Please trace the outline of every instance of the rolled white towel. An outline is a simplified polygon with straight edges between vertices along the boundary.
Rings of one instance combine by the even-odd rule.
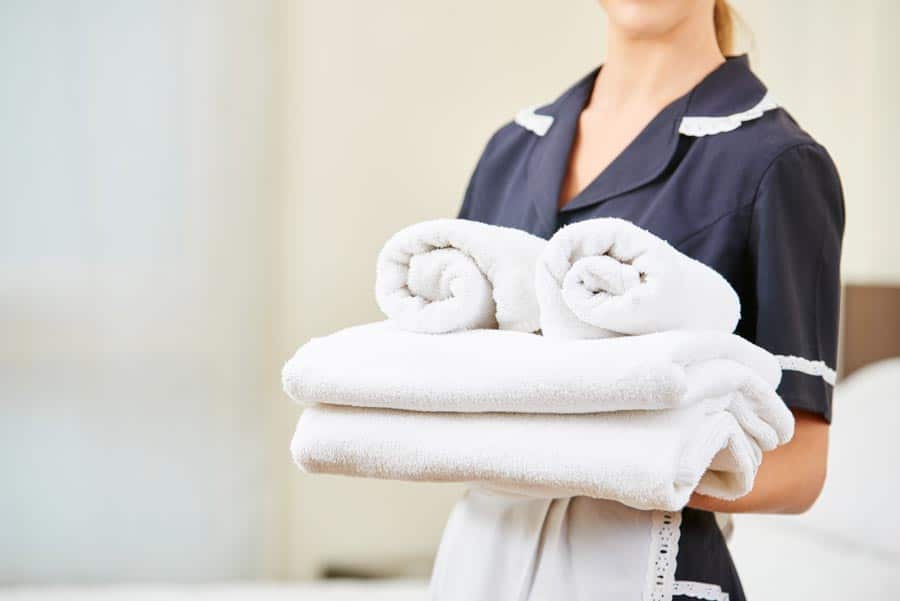
[[[545,336],[559,338],[590,338],[645,334],[676,329],[696,329],[732,332],[740,318],[740,304],[737,294],[725,279],[713,269],[677,251],[665,241],[627,221],[615,218],[599,218],[576,223],[562,228],[549,240],[539,259],[536,274],[536,290],[541,312],[541,329]]]
[[[742,430],[731,413],[722,409],[729,401],[718,398],[667,411],[633,411],[604,414],[570,415],[433,413],[318,405],[303,410],[292,443],[292,454],[297,465],[306,472],[414,481],[488,483],[492,488],[551,498],[580,495],[617,501],[639,509],[681,509],[694,491],[721,499],[734,499],[749,492],[761,457],[761,450]]]
[[[376,274],[376,301],[385,315],[406,330],[433,334],[481,328],[496,328],[533,333],[540,328],[540,320],[534,285],[534,272],[537,259],[546,241],[520,230],[457,219],[440,219],[416,224],[401,230],[388,240],[378,256]]]
[[[306,343],[282,369],[284,390],[298,402],[393,408],[418,411],[588,413],[635,409],[663,409],[685,405],[709,396],[740,390],[751,376],[772,391],[782,374],[776,357],[736,335],[711,331],[677,331],[601,340],[558,340],[532,334],[495,330],[466,331],[439,336],[427,336],[401,330],[396,324],[386,321],[350,328]]]

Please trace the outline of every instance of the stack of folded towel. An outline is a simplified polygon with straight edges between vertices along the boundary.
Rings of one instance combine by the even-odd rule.
[[[613,500],[638,509],[680,510],[693,491],[730,500],[749,492],[763,453],[791,439],[794,419],[775,391],[782,374],[775,356],[731,333],[739,318],[739,301],[731,286],[712,269],[676,251],[664,241],[622,219],[597,219],[566,226],[548,242],[517,230],[460,220],[429,221],[404,229],[388,241],[377,260],[376,297],[388,320],[351,328],[305,343],[283,369],[284,388],[293,399],[306,404],[291,446],[296,463],[307,472],[408,480],[478,483],[505,490],[557,497],[581,495]]]

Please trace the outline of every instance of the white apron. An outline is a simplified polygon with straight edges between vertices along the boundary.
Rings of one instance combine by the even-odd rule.
[[[439,548],[431,580],[430,597],[433,601],[655,601],[671,600],[681,512],[640,511],[615,502],[583,497],[545,499],[475,487],[468,490],[452,511]]]

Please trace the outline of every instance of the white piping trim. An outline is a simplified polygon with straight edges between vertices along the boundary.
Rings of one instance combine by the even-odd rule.
[[[722,591],[721,586],[710,584],[691,581],[674,581],[672,589],[672,594],[685,596],[706,601],[729,601],[729,593]]]
[[[791,355],[775,355],[783,371],[784,370],[797,371],[808,375],[821,377],[829,384],[833,386],[836,381],[836,374],[835,370],[826,365],[822,360],[810,360],[802,357]]]
[[[700,137],[733,131],[741,126],[744,122],[756,119],[762,116],[764,112],[777,108],[778,104],[767,91],[764,96],[756,105],[745,111],[725,116],[710,117],[702,116],[693,116],[683,117],[679,129],[679,133],[689,136]]]
[[[542,115],[534,112],[536,106],[531,106],[523,109],[518,112],[515,117],[515,123],[539,136],[543,136],[548,132],[554,121],[554,117],[549,115]]]
[[[650,542],[645,590],[642,601],[670,601],[673,593],[674,576],[677,563],[678,545],[680,537],[681,512],[663,511],[653,511]]]

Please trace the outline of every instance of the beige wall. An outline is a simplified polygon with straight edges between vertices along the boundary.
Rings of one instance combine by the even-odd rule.
[[[445,3],[398,0],[376,3],[308,0],[291,4],[284,23],[290,41],[288,78],[292,93],[285,114],[288,147],[285,267],[287,276],[284,353],[309,336],[380,317],[372,299],[373,260],[381,242],[397,228],[420,219],[454,214],[468,177],[488,136],[522,106],[550,100],[601,59],[604,35],[602,14],[593,1],[473,0]],[[848,221],[844,267],[847,280],[900,280],[900,247],[892,232],[900,221],[899,184],[891,156],[892,137],[900,132],[894,108],[900,100],[897,45],[889,28],[899,15],[894,2],[859,2],[851,8],[841,0],[781,3],[743,1],[737,3],[755,36],[754,63],[777,97],[833,152],[846,186]],[[320,561],[429,553],[436,543],[445,516],[458,492],[458,488],[302,477],[287,467],[293,486],[290,504],[291,525],[286,574],[309,575]]]

